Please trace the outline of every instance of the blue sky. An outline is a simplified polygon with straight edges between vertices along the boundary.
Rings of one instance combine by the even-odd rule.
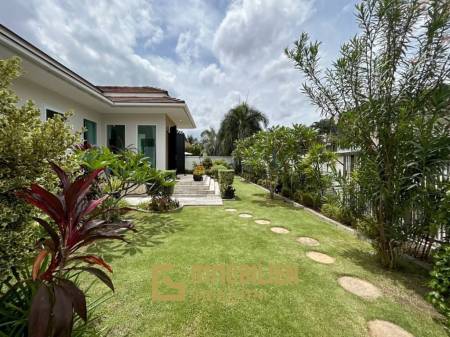
[[[205,127],[218,127],[223,116],[232,106],[246,100],[268,116],[272,125],[299,123],[309,124],[321,117],[299,89],[302,82],[302,76],[284,55],[283,49],[288,46],[305,30],[312,38],[322,41],[322,63],[327,66],[337,57],[340,45],[358,32],[354,16],[355,0],[154,0],[89,0],[67,1],[45,0],[0,1],[0,22],[8,27],[93,83],[100,85],[149,85],[168,89],[171,95],[186,100],[199,128],[190,134],[198,135]]]

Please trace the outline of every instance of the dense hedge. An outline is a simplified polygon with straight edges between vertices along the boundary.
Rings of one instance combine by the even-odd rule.
[[[217,171],[219,172],[218,173],[220,189],[222,197],[227,198],[233,198],[234,196],[234,190],[232,186],[233,185],[234,175],[234,170],[228,169],[221,169]]]
[[[444,244],[437,252],[434,256],[434,266],[431,275],[431,280],[429,285],[432,290],[427,297],[433,305],[446,317],[448,326],[450,327],[450,245],[446,245]]]
[[[213,165],[207,172],[208,175],[213,178],[217,180],[219,179],[219,178],[218,174],[219,170],[225,170],[229,169],[225,166],[221,165]]]

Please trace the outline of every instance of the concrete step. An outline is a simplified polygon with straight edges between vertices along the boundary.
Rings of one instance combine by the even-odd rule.
[[[196,190],[184,189],[182,190],[178,190],[174,191],[173,195],[184,194],[192,194],[207,195],[211,194],[214,195],[215,193],[215,191],[205,190],[199,191],[201,190]]]

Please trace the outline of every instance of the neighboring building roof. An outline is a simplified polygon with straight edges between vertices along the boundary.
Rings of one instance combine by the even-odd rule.
[[[168,95],[168,91],[166,90],[154,87],[144,86],[98,86],[96,87],[102,91],[102,92],[115,93],[159,93],[163,94]]]
[[[109,100],[110,98],[113,102],[128,103],[185,103],[184,101],[176,98],[168,97],[170,96],[152,97],[145,97],[125,96],[109,96]]]

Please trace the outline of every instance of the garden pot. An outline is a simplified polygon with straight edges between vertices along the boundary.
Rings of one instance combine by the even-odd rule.
[[[201,181],[203,180],[203,176],[201,175],[193,175],[193,180],[196,181]]]

